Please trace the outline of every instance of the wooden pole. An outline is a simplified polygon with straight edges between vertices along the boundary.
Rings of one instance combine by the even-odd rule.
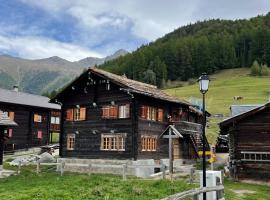
[[[123,174],[123,181],[126,181],[127,179],[126,174],[127,166],[128,165],[124,164],[121,166],[123,167],[123,171],[121,172],[123,172],[122,176]]]
[[[161,165],[162,177],[162,179],[165,179],[166,177],[166,168],[163,162]]]
[[[172,150],[172,137],[171,128],[169,128],[169,171],[171,181],[172,179],[173,169],[173,165]]]
[[[40,171],[40,162],[37,162],[36,173],[38,174]]]
[[[21,172],[21,161],[19,161],[18,166],[17,174],[20,174]]]
[[[64,168],[65,164],[64,162],[61,162],[60,169],[61,176],[63,176],[64,172]]]
[[[3,159],[4,145],[4,129],[2,126],[0,129],[0,171],[3,170]]]

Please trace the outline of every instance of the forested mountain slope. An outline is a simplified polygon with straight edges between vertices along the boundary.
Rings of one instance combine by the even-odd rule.
[[[199,22],[182,27],[147,45],[141,47],[132,53],[114,60],[105,63],[101,67],[114,73],[121,74],[125,74],[130,78],[158,85],[158,86],[163,87],[168,80],[180,80],[184,81],[190,78],[197,77],[203,72],[212,73],[218,70],[231,68],[244,67],[249,67],[254,60],[270,66],[270,13],[264,16],[259,16],[246,20],[222,20],[218,19]]]

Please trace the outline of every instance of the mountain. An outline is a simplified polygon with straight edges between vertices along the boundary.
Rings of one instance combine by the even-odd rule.
[[[99,65],[105,62],[127,54],[128,52],[124,50],[120,50],[109,56],[102,58],[97,58],[89,57],[78,61],[72,62],[56,56],[51,57],[47,58],[34,60],[24,59],[7,55],[0,55],[0,88],[12,89],[13,85],[18,85],[21,92],[22,91],[27,92],[35,94],[40,94],[53,91],[53,90],[61,88],[81,73],[85,68],[90,67],[95,65]]]
[[[216,19],[198,22],[181,27],[149,44],[142,46],[135,51],[112,61],[107,62],[100,67],[111,72],[119,74],[125,74],[130,78],[148,83],[155,84],[160,87],[165,86],[168,81],[186,81],[192,78],[197,78],[203,71],[211,74],[219,70],[240,67],[249,67],[256,60],[261,64],[266,64],[270,67],[270,12],[267,15],[254,17],[250,19],[234,20],[226,20]]]
[[[124,56],[129,53],[128,51],[121,49],[117,51],[113,54],[109,56],[103,58],[89,57],[86,58],[78,61],[74,63],[78,63],[79,65],[84,67],[98,65],[103,64],[103,63],[117,58],[121,56]]]

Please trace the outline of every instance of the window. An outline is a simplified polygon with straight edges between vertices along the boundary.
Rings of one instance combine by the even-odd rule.
[[[154,121],[157,121],[157,109],[154,107],[146,106],[142,106],[141,109],[141,118]]]
[[[42,139],[42,131],[38,131],[37,133],[37,137],[38,139]]]
[[[156,151],[157,145],[157,137],[155,136],[142,136],[141,139],[142,147],[142,151]]]
[[[164,118],[164,114],[163,109],[158,109],[158,121],[162,122]]]
[[[51,117],[51,123],[54,124],[56,123],[56,117]]]
[[[75,146],[75,134],[68,134],[67,137],[67,150],[74,150]]]
[[[60,117],[55,117],[55,124],[60,124]]]
[[[130,105],[128,104],[124,105],[120,105],[118,111],[119,109],[119,118],[129,118],[130,116]]]
[[[38,123],[42,122],[42,116],[38,114],[34,114],[34,122],[40,122]]]
[[[66,114],[66,120],[69,121],[81,121],[86,120],[86,108],[84,107],[81,108],[67,109]],[[59,117],[56,117],[55,122],[57,124],[61,124],[59,123],[60,121]]]
[[[117,133],[119,134],[102,134],[101,137],[101,150],[118,151],[124,151],[125,149],[125,142],[126,134],[121,134]]]
[[[10,118],[8,119],[14,120],[15,116],[15,112],[9,111],[11,112],[6,112],[8,111],[4,112],[3,111],[3,116],[8,117]]]
[[[116,105],[111,106],[111,105],[109,106],[102,106],[102,118],[112,118],[114,119],[118,117],[118,110]]]

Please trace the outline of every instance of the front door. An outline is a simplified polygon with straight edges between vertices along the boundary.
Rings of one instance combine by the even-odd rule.
[[[179,138],[175,138],[174,140],[173,138],[173,159],[175,160],[176,159],[180,159],[181,157],[180,152],[181,154],[180,149],[180,145]]]

